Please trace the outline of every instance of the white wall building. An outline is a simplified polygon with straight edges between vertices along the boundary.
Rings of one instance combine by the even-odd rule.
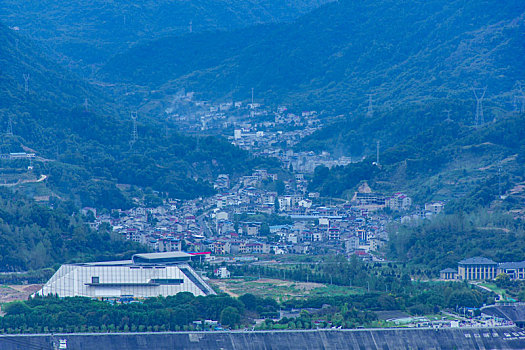
[[[166,253],[135,254],[131,260],[72,264],[63,265],[36,294],[43,295],[55,294],[61,297],[71,297],[76,296],[106,298],[143,298],[174,295],[180,292],[189,292],[197,296],[216,294],[213,290],[188,264],[193,255],[182,252],[170,252]]]

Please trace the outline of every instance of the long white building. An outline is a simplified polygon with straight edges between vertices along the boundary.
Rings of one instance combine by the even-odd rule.
[[[80,296],[98,298],[143,298],[174,295],[180,292],[189,292],[197,296],[216,294],[213,290],[191,267],[188,263],[193,255],[181,252],[169,252],[167,253],[159,253],[137,254],[133,256],[132,260],[71,264],[63,265],[42,288],[37,294],[45,296],[51,294],[66,297]]]

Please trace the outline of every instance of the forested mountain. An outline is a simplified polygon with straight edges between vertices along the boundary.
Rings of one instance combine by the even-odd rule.
[[[111,235],[109,227],[103,228],[97,232],[90,230],[84,223],[72,202],[57,202],[53,209],[41,206],[5,188],[0,188],[0,271],[14,271],[39,269],[53,266],[54,264],[69,261],[80,261],[102,259],[107,260],[127,257],[143,248],[133,242],[125,241]]]
[[[523,114],[508,116],[476,128],[459,120],[443,120],[439,122],[429,122],[429,126],[425,128],[419,125],[432,118],[432,114],[419,113],[420,121],[416,122],[418,113],[414,114],[404,128],[387,119],[383,125],[394,126],[387,130],[400,141],[380,151],[380,166],[373,164],[376,156],[371,156],[359,162],[344,167],[326,168],[317,168],[310,189],[318,191],[325,195],[351,195],[360,181],[365,180],[376,190],[389,191],[403,190],[413,195],[418,202],[423,202],[428,200],[462,198],[461,209],[468,210],[489,205],[498,195],[498,183],[503,191],[511,191],[513,186],[525,180],[525,119]],[[406,132],[404,139],[395,132]],[[379,119],[371,132],[375,132],[375,128],[380,121]],[[504,171],[498,172],[501,167]]]
[[[288,0],[282,1],[260,0],[241,1],[237,0],[219,0],[181,1],[163,0],[129,1],[117,0],[113,1],[101,0],[83,1],[77,0],[61,2],[47,0],[32,2],[13,0],[0,1],[0,20],[11,26],[19,28],[21,33],[30,37],[66,56],[66,61],[70,60],[84,68],[88,65],[105,62],[109,57],[132,44],[147,39],[158,38],[167,35],[177,35],[189,32],[191,23],[192,31],[199,32],[206,30],[229,30],[258,23],[289,21],[327,2],[329,0]]]
[[[366,93],[373,93],[376,106],[398,105],[402,102],[423,102],[436,98],[472,99],[471,86],[488,86],[487,99],[498,99],[500,107],[509,105],[516,81],[525,78],[525,68],[520,59],[525,55],[523,36],[525,28],[525,2],[518,0],[503,1],[487,0],[474,2],[465,0],[398,1],[394,0],[368,1],[342,0],[327,4],[291,23],[263,25],[232,32],[190,34],[185,36],[166,38],[138,45],[112,59],[101,71],[101,77],[113,81],[138,83],[157,88],[182,87],[208,97],[246,99],[251,87],[255,88],[258,97],[269,103],[275,102],[324,110],[364,112],[367,101]]]
[[[183,136],[162,128],[153,122],[144,123],[144,118],[139,116],[137,142],[131,147],[130,142],[132,125],[130,118],[124,119],[117,114],[117,107],[98,90],[80,81],[77,77],[62,69],[39,52],[38,48],[7,27],[0,25],[0,123],[2,132],[6,131],[11,120],[13,135],[3,135],[1,149],[4,153],[33,149],[42,159],[34,164],[36,173],[50,175],[47,182],[58,195],[76,199],[80,204],[112,208],[126,208],[130,203],[120,192],[114,184],[122,183],[151,188],[179,198],[189,198],[212,193],[213,189],[207,180],[219,173],[242,174],[261,162],[223,140],[211,137],[198,138]],[[24,75],[29,78],[27,93],[24,84]],[[83,104],[86,97],[88,101],[87,109]]]
[[[458,261],[464,258],[478,256],[485,256],[499,262],[520,261],[525,260],[525,252],[521,244],[525,237],[525,232],[522,221],[516,220],[510,215],[505,215],[501,213],[488,213],[485,209],[468,214],[461,212],[441,216],[435,220],[423,222],[419,225],[403,225],[393,232],[386,250],[391,258],[402,261],[408,261],[412,264],[431,269],[435,276],[442,268],[455,267]]]

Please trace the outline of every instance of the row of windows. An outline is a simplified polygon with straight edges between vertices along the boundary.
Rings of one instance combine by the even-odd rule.
[[[151,279],[151,283],[157,284],[168,285],[181,284],[185,281],[182,279],[171,279],[167,278],[169,279]],[[99,284],[100,282],[100,278],[97,276],[93,276],[91,279],[91,283],[94,284]]]
[[[478,268],[472,267],[474,268],[466,268],[466,278],[470,280],[475,279],[491,279],[495,277],[495,269],[493,268]]]
[[[152,279],[151,282],[154,283],[164,285],[168,285],[181,284],[185,281],[182,279]]]

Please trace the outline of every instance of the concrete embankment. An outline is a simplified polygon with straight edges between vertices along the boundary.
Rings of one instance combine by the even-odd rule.
[[[513,322],[520,327],[525,327],[525,303],[512,303],[514,304],[493,305],[482,308],[482,313],[502,318],[509,320]]]
[[[383,350],[398,349],[525,349],[525,332],[518,328],[467,328],[463,329],[385,329],[363,330],[322,330],[300,331],[222,332],[137,333],[102,334],[6,335],[0,336],[0,350],[22,350],[53,349],[53,343],[67,345],[67,349],[82,350],[171,350],[175,349],[206,350],[210,349],[239,350],[280,349],[379,349]]]

